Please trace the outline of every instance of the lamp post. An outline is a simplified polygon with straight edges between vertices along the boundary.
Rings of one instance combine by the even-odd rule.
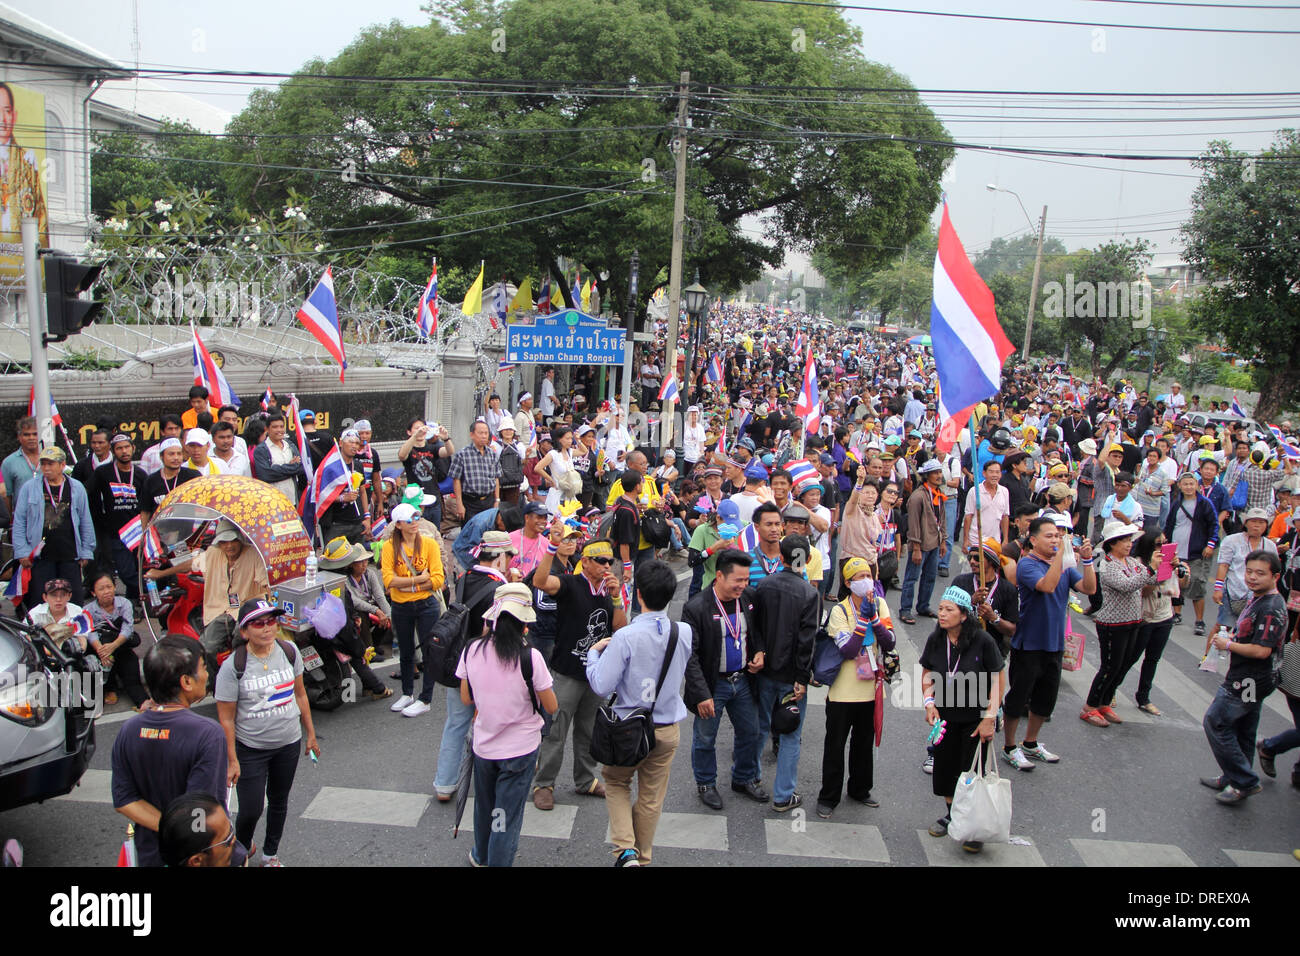
[[[692,334],[687,338],[691,343],[691,349],[685,367],[685,380],[683,384],[684,393],[688,396],[691,374],[701,340],[705,314],[707,309],[708,290],[700,284],[698,268],[696,269],[693,283],[682,291],[683,301],[692,325]]]
[[[1024,360],[1028,361],[1041,266],[1047,210],[1048,206],[1044,205],[1038,227],[1038,237],[1033,276],[1031,285],[1023,351]],[[1008,193],[1016,198],[1032,230],[1034,224],[1018,194],[1012,190],[989,183],[985,187],[990,191]]]
[[[1164,342],[1167,336],[1167,329],[1163,324],[1160,329],[1148,328],[1147,333],[1148,348],[1150,353],[1148,375],[1146,385],[1146,392],[1150,395],[1153,373],[1156,347]]]

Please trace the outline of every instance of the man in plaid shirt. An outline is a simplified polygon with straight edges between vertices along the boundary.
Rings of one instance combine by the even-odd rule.
[[[490,432],[486,423],[480,419],[472,424],[470,433],[472,444],[456,452],[452,459],[449,475],[453,480],[461,518],[464,523],[479,513],[500,503],[500,468],[498,458],[489,447]]]
[[[1258,508],[1268,510],[1274,503],[1275,487],[1281,475],[1260,467],[1261,462],[1268,461],[1268,448],[1261,442],[1252,449],[1250,457],[1243,463],[1239,460],[1229,465],[1224,476],[1223,483],[1229,502],[1238,481],[1245,480],[1248,488],[1247,510]]]

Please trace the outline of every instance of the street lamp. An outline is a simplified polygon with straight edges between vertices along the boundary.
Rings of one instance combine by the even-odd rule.
[[[702,332],[708,300],[708,290],[700,284],[698,268],[696,269],[693,283],[682,291],[683,302],[693,327],[693,335],[688,337],[692,344],[689,358],[686,364],[686,381],[682,384],[689,391],[689,380],[702,338]],[[675,369],[670,371],[675,374]]]
[[[1167,336],[1167,329],[1163,324],[1158,330],[1152,327],[1147,328],[1148,349],[1150,353],[1148,375],[1146,385],[1146,393],[1150,394],[1155,361],[1156,347],[1164,342]]]
[[[1040,275],[1047,209],[1045,204],[1038,226],[1038,237],[1033,276],[1031,286],[1023,350],[1024,360],[1028,362],[1039,279]],[[1032,230],[1034,224],[1018,194],[1011,190],[991,183],[986,185],[988,191],[1008,193],[1016,198]]]

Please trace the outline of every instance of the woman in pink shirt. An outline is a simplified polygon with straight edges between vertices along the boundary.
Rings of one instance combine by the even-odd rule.
[[[457,667],[462,704],[476,706],[471,742],[474,764],[474,847],[468,855],[473,866],[511,866],[516,854],[524,810],[534,776],[543,723],[541,707],[553,715],[558,708],[552,678],[540,653],[525,641],[525,625],[536,621],[530,588],[522,583],[507,583],[496,588],[493,605],[482,616],[491,629],[467,646]]]

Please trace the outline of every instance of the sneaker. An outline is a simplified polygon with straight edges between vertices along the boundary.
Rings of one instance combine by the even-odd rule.
[[[973,854],[981,852],[984,845],[982,841],[964,841],[961,846],[964,851]]]
[[[478,862],[474,856],[473,849],[468,850],[468,859],[471,866],[475,868],[480,868],[484,866],[484,864]]]
[[[1019,749],[1029,758],[1047,763],[1056,763],[1060,761],[1060,757],[1049,751],[1039,743],[1032,746],[1022,744]]]
[[[819,818],[828,819],[833,815],[834,807],[819,801],[816,806],[816,812]]]
[[[938,820],[930,826],[928,831],[931,836],[940,837],[947,835],[949,823],[951,822],[950,814]]]
[[[1002,750],[1002,756],[1005,761],[1017,769],[1023,771],[1029,772],[1034,770],[1034,765],[1028,758],[1021,747],[1017,746],[1010,751]]]
[[[932,775],[934,770],[934,760],[933,755],[928,755],[922,766],[922,769],[924,773]]]
[[[1182,616],[1179,612],[1173,615],[1172,621],[1174,625],[1178,625],[1182,623]]]
[[[269,867],[280,868],[285,866],[278,855],[264,856],[261,865],[264,867]]]
[[[868,794],[860,798],[854,798],[856,801],[870,808],[875,809],[880,807],[880,803],[868,793]]]
[[[629,848],[620,852],[616,858],[614,864],[615,868],[628,867],[639,867],[640,865],[638,852],[634,849]]]
[[[1257,751],[1261,768],[1267,777],[1276,778],[1276,773],[1274,755],[1265,751],[1264,742],[1261,738],[1257,744]]]
[[[1195,621],[1194,630],[1194,634],[1197,636],[1203,636],[1207,630],[1204,621]]]
[[[417,717],[428,713],[431,709],[430,704],[418,699],[416,699],[401,711],[404,717]]]
[[[802,799],[800,794],[794,793],[788,800],[783,803],[773,803],[773,809],[780,813],[787,812],[802,805]]]
[[[1248,797],[1262,791],[1262,785],[1256,784],[1255,786],[1245,789],[1239,789],[1231,785],[1225,786],[1215,797],[1216,801],[1225,805],[1238,805]]]
[[[398,700],[391,705],[390,709],[394,712],[400,712],[413,703],[416,699],[411,695],[402,695]]]

